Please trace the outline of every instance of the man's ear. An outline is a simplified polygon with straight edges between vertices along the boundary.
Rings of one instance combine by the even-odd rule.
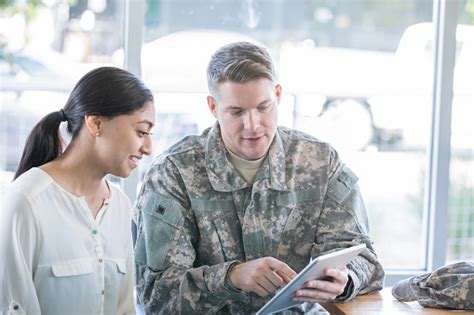
[[[100,116],[96,115],[85,115],[84,120],[85,118],[85,124],[87,129],[90,133],[91,135],[96,137],[100,136],[102,125],[102,120]]]
[[[276,84],[275,89],[275,95],[277,99],[278,104],[280,103],[282,92],[282,88],[280,84]]]
[[[211,112],[216,119],[217,117],[217,104],[213,96],[209,95],[208,94],[207,99],[208,106]]]

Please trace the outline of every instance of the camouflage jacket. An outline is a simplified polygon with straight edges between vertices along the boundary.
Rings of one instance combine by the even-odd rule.
[[[474,262],[462,261],[441,267],[432,272],[402,280],[395,284],[392,289],[392,295],[399,300],[405,302],[418,301],[418,303],[425,307],[444,308],[464,310],[474,310]]]
[[[137,292],[139,303],[144,305],[147,314],[208,314],[217,313],[248,314],[257,311],[269,298],[261,298],[255,294],[241,291],[231,286],[227,278],[228,269],[237,261],[247,261],[266,256],[272,256],[286,263],[297,272],[303,269],[311,257],[365,242],[367,249],[347,267],[352,281],[351,288],[341,300],[348,300],[359,294],[382,288],[384,273],[368,236],[368,218],[356,183],[357,178],[339,159],[336,152],[327,144],[303,133],[279,126],[266,158],[252,185],[248,185],[230,163],[228,154],[220,135],[220,129],[217,123],[199,136],[188,136],[156,158],[145,177],[135,208],[134,222],[137,228],[135,251],[137,274]]]

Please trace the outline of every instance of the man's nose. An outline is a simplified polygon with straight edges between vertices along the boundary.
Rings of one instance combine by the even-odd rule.
[[[252,132],[258,129],[260,125],[260,115],[257,113],[250,111],[245,115],[244,122],[244,128]]]

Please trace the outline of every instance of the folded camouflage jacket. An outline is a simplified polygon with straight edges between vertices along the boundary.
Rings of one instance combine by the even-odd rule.
[[[439,268],[430,273],[426,273],[422,275],[416,276],[400,281],[393,286],[392,290],[392,295],[399,300],[405,302],[417,301],[423,306],[427,307],[457,309],[462,310],[474,310],[474,262],[460,262],[448,265]]]

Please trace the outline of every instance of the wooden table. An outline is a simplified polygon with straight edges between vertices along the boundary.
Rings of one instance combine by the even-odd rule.
[[[474,314],[474,311],[463,311],[429,308],[423,307],[417,302],[404,303],[397,300],[391,295],[391,288],[384,288],[382,291],[359,296],[353,300],[347,303],[325,303],[321,305],[332,315],[356,314],[367,315],[383,314],[392,314],[396,315],[401,314],[427,314],[431,315],[454,314],[461,314],[465,315],[470,314]]]

